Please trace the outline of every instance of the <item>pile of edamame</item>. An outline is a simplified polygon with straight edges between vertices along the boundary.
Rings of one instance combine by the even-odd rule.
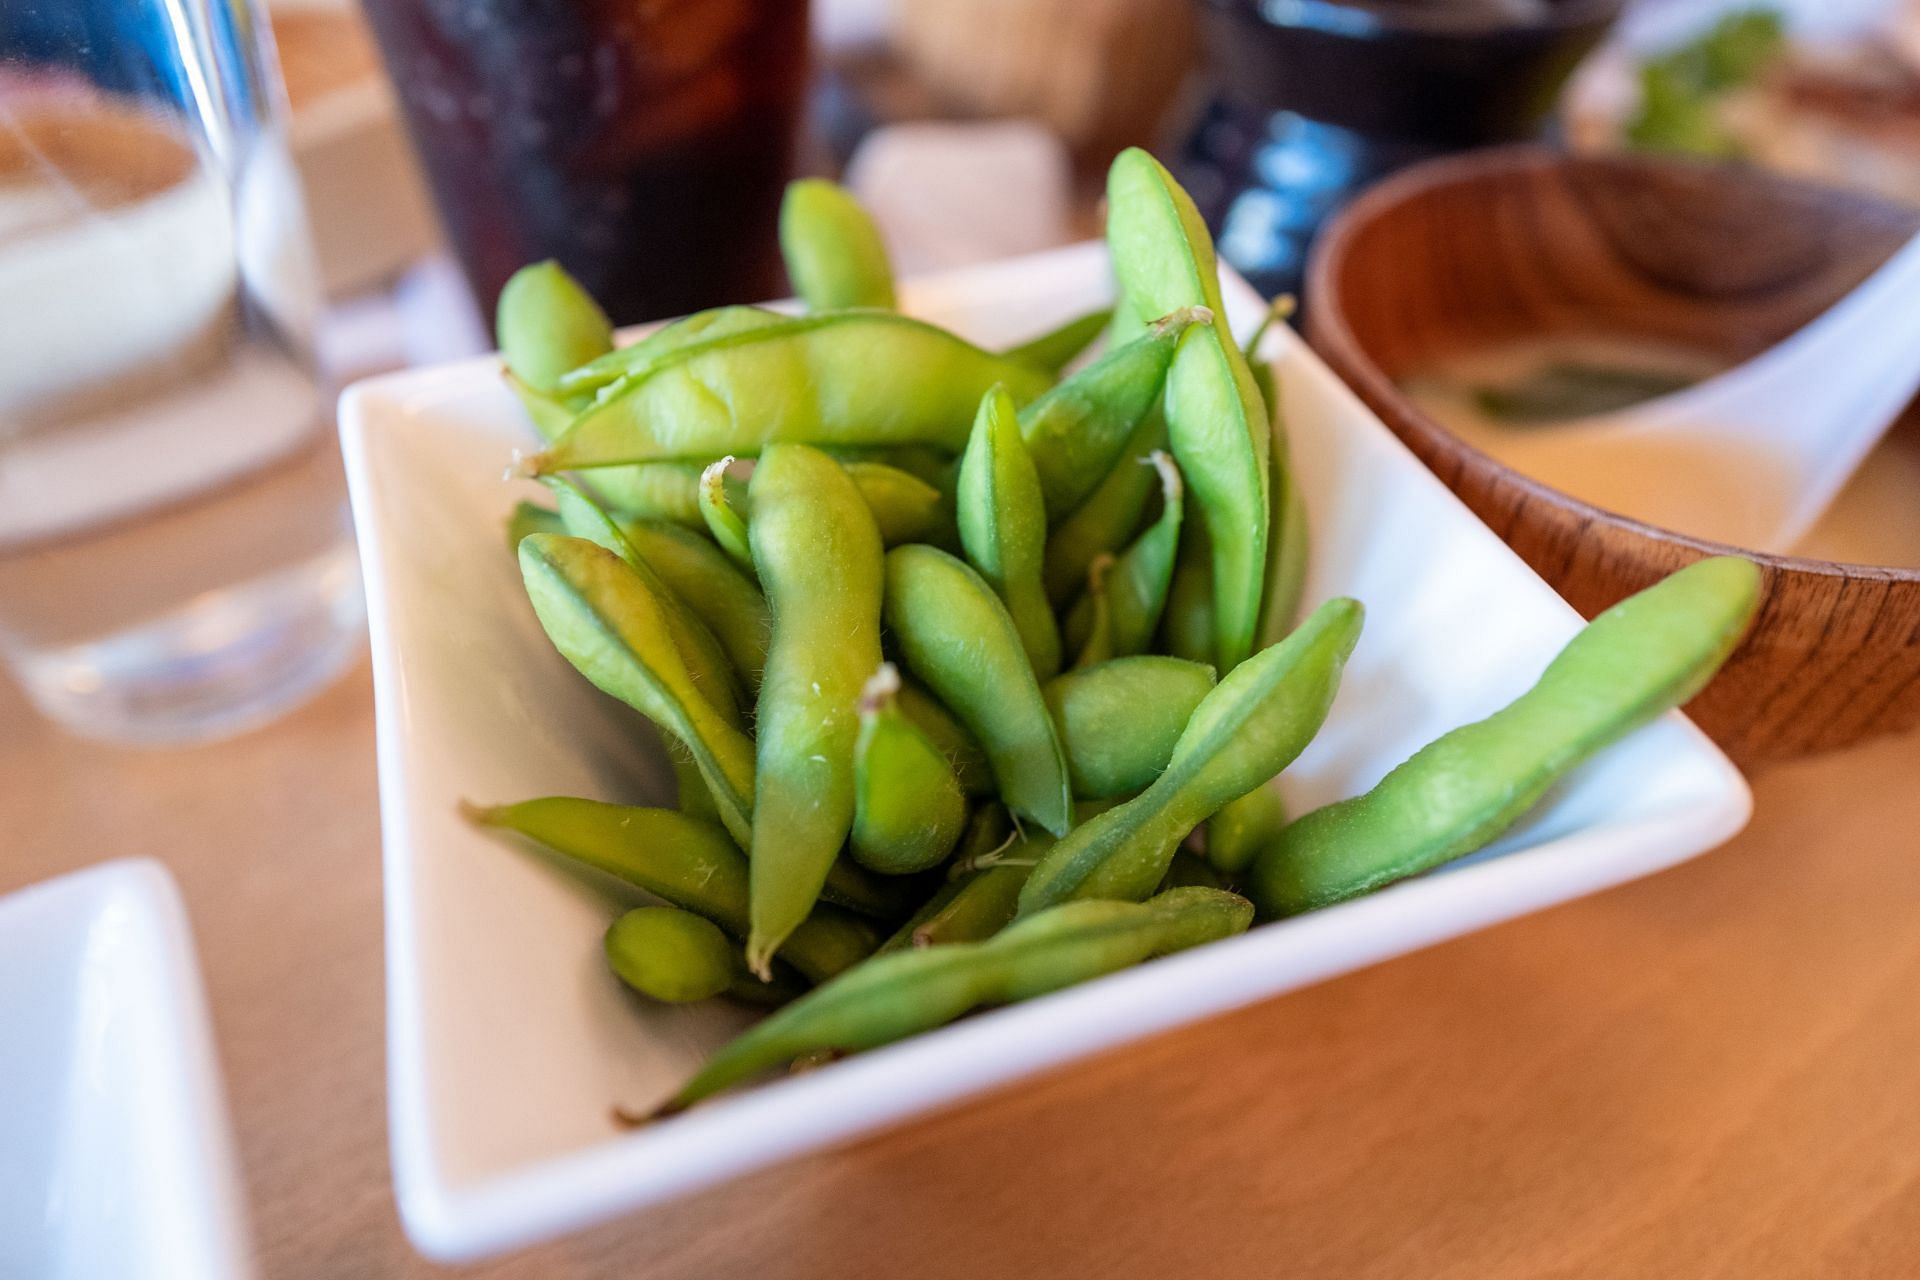
[[[805,315],[729,305],[682,319],[619,349],[598,306],[554,263],[524,268],[502,294],[498,324],[507,377],[547,444],[523,466],[551,489],[553,505],[522,504],[508,525],[533,610],[558,651],[593,684],[650,720],[664,739],[680,786],[676,811],[557,796],[468,811],[470,817],[631,883],[661,900],[615,919],[604,940],[610,968],[640,994],[664,1002],[725,997],[775,1007],[661,1106],[671,1112],[776,1067],[882,1045],[990,1005],[1020,1000],[1379,888],[1480,848],[1520,818],[1568,769],[1700,689],[1743,636],[1758,599],[1759,571],[1744,559],[1704,559],[1599,616],[1510,707],[1425,746],[1367,793],[1288,820],[1271,782],[1311,741],[1327,715],[1364,621],[1359,601],[1332,598],[1298,620],[1307,528],[1269,377],[1226,328],[1212,244],[1189,198],[1154,159],[1133,149],[1110,172],[1108,232],[1120,302],[1008,351],[990,351],[899,312],[881,237],[849,194],[821,180],[794,183],[782,211],[781,242]],[[1102,334],[1105,353],[1061,375]]]

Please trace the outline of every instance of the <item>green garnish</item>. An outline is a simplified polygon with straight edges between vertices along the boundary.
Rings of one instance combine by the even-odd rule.
[[[1720,122],[1715,109],[1719,101],[1733,91],[1753,83],[1782,54],[1786,38],[1782,14],[1770,8],[1752,8],[1726,14],[1697,39],[1644,62],[1639,68],[1641,107],[1624,131],[1627,141],[1637,148],[1731,158],[1744,153],[1739,140]]]

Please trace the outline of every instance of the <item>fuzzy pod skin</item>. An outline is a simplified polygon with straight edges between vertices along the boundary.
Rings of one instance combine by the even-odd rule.
[[[1252,905],[1236,895],[1204,887],[1171,890],[1146,902],[1075,902],[1015,922],[987,940],[900,951],[879,957],[772,1014],[719,1051],[658,1113],[669,1114],[803,1055],[820,1050],[853,1051],[877,1047],[947,1023],[980,1005],[1011,1003],[1045,994],[1158,957],[1244,931],[1252,919]]]
[[[807,445],[769,447],[749,485],[754,515],[750,528],[752,557],[772,612],[773,630],[756,709],[756,772],[751,833],[752,925],[747,951],[748,967],[765,978],[772,953],[813,906],[851,829],[854,813],[854,751],[859,729],[857,705],[862,687],[881,662],[880,637],[883,553],[872,514],[838,462]]]
[[[1164,402],[1170,445],[1207,531],[1211,551],[1214,661],[1228,672],[1255,649],[1268,564],[1271,419],[1245,357],[1226,324],[1213,245],[1192,201],[1160,163],[1136,147],[1117,156],[1110,170],[1108,234],[1115,270],[1130,305],[1137,314],[1161,314],[1183,306],[1204,306],[1212,313],[1212,324],[1191,328],[1181,337],[1166,379]]]
[[[1208,665],[1160,655],[1133,655],[1062,674],[1042,690],[1061,737],[1076,798],[1091,799],[1133,794],[1149,786],[1164,770],[1193,713],[1216,684],[1214,672]]]
[[[613,349],[612,324],[591,296],[556,261],[548,260],[520,268],[503,287],[496,310],[496,338],[507,367],[521,383],[538,392],[553,392],[565,374]]]
[[[1156,450],[1149,458],[1161,482],[1162,504],[1160,516],[1115,559],[1104,580],[1107,612],[1108,652],[1115,657],[1141,653],[1149,647],[1166,608],[1176,564],[1184,513],[1184,489],[1180,474],[1168,455]],[[1070,647],[1083,648],[1093,621],[1094,601],[1085,597],[1068,618],[1063,631]]]
[[[901,876],[927,870],[941,863],[955,846],[968,819],[965,798],[953,770],[942,751],[899,711],[896,699],[902,683],[894,666],[884,663],[863,691],[860,704],[860,728],[854,755],[855,806],[851,840],[853,858],[870,871]]]
[[[1167,372],[1185,332],[1210,323],[1213,313],[1203,306],[1176,307],[1136,339],[1114,349],[1054,387],[1020,412],[1019,427],[1037,472],[1049,521],[1057,524],[1081,506],[1113,466],[1141,421],[1158,408]]]
[[[854,196],[842,186],[826,179],[810,178],[789,182],[780,210],[779,239],[787,273],[796,294],[815,312],[857,307],[892,309],[896,304],[893,273],[879,229]]]
[[[465,808],[466,817],[479,825],[512,832],[578,864],[613,877],[714,922],[734,937],[744,939],[748,930],[748,860],[723,828],[671,810],[617,805],[571,797],[546,797],[508,805]],[[878,940],[870,924],[837,908],[823,903],[784,942],[779,957],[816,983],[851,967],[871,953]]]
[[[1050,716],[1013,622],[988,583],[958,559],[927,545],[911,544],[887,553],[884,615],[908,669],[959,719],[986,753],[1003,801],[1012,811],[1055,833],[1065,833],[1071,821],[1071,798],[1065,760]]]
[[[1744,637],[1758,603],[1762,576],[1754,563],[1735,557],[1715,557],[1696,562],[1600,614],[1570,641],[1527,693],[1486,719],[1453,730],[1419,750],[1366,793],[1302,815],[1259,852],[1247,884],[1265,916],[1289,916],[1341,901],[1435,867],[1483,847],[1527,813],[1551,785],[1595,753],[1700,691]]]
[[[520,541],[518,554],[526,589],[540,623],[559,652],[598,688],[641,712],[689,751],[730,832],[743,843],[750,837],[754,787],[754,745],[734,720],[718,708],[698,683],[674,637],[669,605],[619,555],[589,540],[565,535],[535,534]]]
[[[1165,447],[1165,422],[1156,409],[1145,416],[1127,441],[1115,463],[1081,505],[1049,533],[1042,578],[1050,601],[1057,608],[1066,608],[1085,587],[1090,566],[1100,554],[1119,554],[1141,528],[1160,476],[1151,456]],[[1206,617],[1210,645],[1211,618]]]
[[[1208,819],[1206,826],[1205,849],[1206,862],[1219,874],[1233,881],[1243,874],[1261,850],[1285,828],[1287,821],[1285,806],[1277,789],[1269,785],[1262,785],[1226,805]]]
[[[1061,639],[1042,581],[1046,536],[1046,517],[1038,473],[1022,439],[1014,405],[1002,387],[996,386],[983,398],[958,472],[957,497],[958,530],[970,564],[993,587],[1014,623],[1037,679],[1047,679],[1059,670]]]
[[[762,678],[771,631],[771,614],[758,584],[741,571],[709,538],[667,521],[632,521],[621,526],[630,545],[693,614],[705,623],[749,689],[757,689]]]
[[[757,456],[776,443],[803,443],[825,448],[922,445],[958,452],[965,444],[979,399],[996,383],[1003,383],[1018,405],[1042,395],[1052,378],[1042,370],[987,352],[933,325],[885,311],[848,311],[781,320],[670,352],[609,388],[544,451],[523,461],[523,468],[532,474],[666,460],[705,461],[724,455]]]
[[[1359,636],[1364,611],[1356,601],[1340,597],[1321,606],[1287,640],[1260,653],[1227,675],[1199,704],[1175,746],[1165,772],[1139,796],[1074,829],[1047,854],[1023,888],[1019,909],[1024,917],[1071,899],[1104,898],[1138,901],[1155,891],[1182,840],[1214,812],[1277,775],[1306,747],[1323,722],[1336,693],[1345,662]]]

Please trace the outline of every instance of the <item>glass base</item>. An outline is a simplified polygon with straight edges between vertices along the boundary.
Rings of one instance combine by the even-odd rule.
[[[32,702],[51,719],[83,737],[147,745],[187,744],[234,736],[265,724],[324,689],[358,656],[364,631],[365,610],[356,552],[350,539],[274,573],[201,595],[179,610],[116,634],[64,647],[35,649],[10,655],[15,673]]]

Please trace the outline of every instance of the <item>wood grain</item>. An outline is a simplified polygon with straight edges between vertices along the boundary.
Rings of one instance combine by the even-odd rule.
[[[1420,165],[1370,190],[1340,216],[1316,248],[1307,287],[1309,338],[1328,362],[1456,493],[1584,615],[1594,614],[1696,558],[1732,550],[1599,509],[1510,470],[1434,422],[1398,391],[1394,379],[1455,352],[1546,332],[1659,338],[1744,359],[1777,341],[1839,299],[1920,225],[1920,212],[1762,174],[1627,157],[1567,157],[1537,148],[1516,147]],[[1766,573],[1766,597],[1755,631],[1691,712],[1730,754],[1749,764],[1819,751],[1920,723],[1920,571],[1754,554]]]
[[[573,1239],[457,1273],[490,1279],[644,1276],[650,1280],[1046,1277],[1421,1277],[1425,1280],[1587,1277],[1909,1277],[1920,1272],[1920,863],[1920,735],[1774,769],[1760,783],[1754,829],[1723,850],[1671,873],[1108,1055],[854,1146],[802,1160]],[[364,670],[277,726],[237,742],[177,752],[131,752],[68,740],[31,716],[10,688],[0,690],[0,892],[106,857],[144,853],[164,860],[182,884],[199,945],[240,1142],[262,1275],[277,1280],[378,1280],[446,1274],[413,1256],[396,1223],[385,1149],[379,863],[370,690]]]

